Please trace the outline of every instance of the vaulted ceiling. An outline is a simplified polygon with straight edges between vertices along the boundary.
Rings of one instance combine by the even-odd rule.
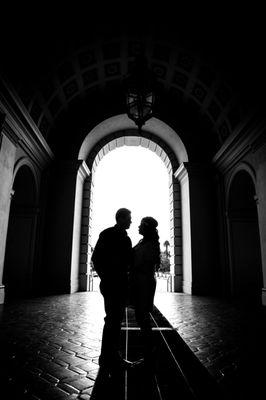
[[[265,89],[264,66],[261,44],[263,37],[260,31],[248,31],[245,24],[214,18],[206,18],[198,21],[195,15],[186,23],[178,17],[160,18],[158,13],[156,18],[136,20],[132,19],[106,18],[94,20],[92,15],[85,24],[78,24],[73,21],[50,20],[42,19],[31,21],[31,25],[15,21],[12,36],[5,32],[3,49],[2,70],[15,89],[36,124],[48,142],[55,143],[55,135],[60,126],[65,128],[70,118],[81,118],[81,112],[85,119],[81,125],[82,129],[88,128],[105,117],[125,112],[124,100],[121,82],[124,76],[130,71],[136,55],[141,51],[145,52],[150,67],[157,76],[158,85],[158,99],[155,111],[157,118],[168,118],[171,125],[171,114],[181,118],[186,114],[202,119],[211,133],[216,148],[259,107],[264,106],[263,94]],[[72,113],[79,108],[80,113]]]

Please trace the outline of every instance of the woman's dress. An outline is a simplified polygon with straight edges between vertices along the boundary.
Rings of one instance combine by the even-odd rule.
[[[156,286],[156,277],[155,279],[156,264],[158,261],[158,251],[155,243],[151,241],[147,241],[141,240],[133,249],[133,262],[130,277],[132,298],[133,304],[135,308],[137,314],[149,313],[153,307],[153,303]]]

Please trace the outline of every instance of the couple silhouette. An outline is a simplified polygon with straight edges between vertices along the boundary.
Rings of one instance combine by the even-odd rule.
[[[132,247],[131,240],[125,231],[131,226],[131,211],[125,208],[121,208],[116,213],[116,224],[104,230],[100,234],[92,255],[92,260],[94,267],[100,278],[100,291],[104,299],[105,314],[101,350],[99,361],[100,368],[110,375],[137,364],[123,359],[119,351],[121,325],[126,307],[129,303],[134,307],[136,320],[140,328],[143,347],[144,351],[143,358],[144,365],[150,365],[153,361],[153,347],[150,314],[152,310],[156,285],[155,272],[160,267],[160,251],[159,238],[157,230],[158,222],[152,217],[144,217],[139,226],[139,232],[143,237],[136,246]]]

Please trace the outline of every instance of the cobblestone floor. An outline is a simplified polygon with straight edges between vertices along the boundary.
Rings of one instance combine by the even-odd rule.
[[[68,295],[54,296],[25,300],[0,306],[1,318],[0,328],[1,374],[1,399],[28,399],[32,400],[75,399],[89,400],[98,371],[98,363],[104,314],[102,296],[97,292],[83,293]],[[252,394],[261,385],[260,374],[263,370],[261,366],[265,359],[266,315],[263,308],[231,303],[211,298],[179,294],[156,292],[155,304],[200,361],[217,381],[236,399],[244,399],[246,393]],[[4,387],[7,394],[3,396]]]
[[[33,399],[49,400],[56,399],[89,399],[98,370],[98,358],[100,349],[104,312],[102,299],[100,293],[78,293],[76,294],[38,298],[2,306],[2,312],[0,336],[1,344],[1,365],[3,369],[1,375],[1,388],[5,387],[8,394],[5,399]]]
[[[259,394],[264,389],[266,345],[266,311],[263,307],[248,303],[232,302],[207,297],[193,296],[177,293],[163,293],[157,292],[155,298],[155,304],[204,366],[215,379],[228,393],[234,399],[244,399],[252,395]]]

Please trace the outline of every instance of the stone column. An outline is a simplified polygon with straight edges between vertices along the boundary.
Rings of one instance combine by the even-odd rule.
[[[90,173],[85,161],[80,160],[74,161],[63,162],[55,166],[52,173],[52,183],[48,196],[50,197],[49,216],[49,222],[46,248],[47,246],[47,258],[45,262],[46,266],[46,279],[47,291],[54,293],[71,293],[76,292],[79,288],[80,243],[82,220],[82,214],[83,184],[85,179]]]
[[[216,224],[217,218],[216,207],[215,188],[212,170],[210,166],[202,164],[187,163],[183,163],[175,173],[175,177],[179,180],[181,188],[182,229],[183,253],[183,290],[185,293],[200,294],[212,294],[215,290],[215,282],[217,259],[217,231]]]
[[[229,286],[229,282],[231,282],[231,277],[229,267],[229,256],[230,258],[228,235],[228,214],[226,210],[225,177],[216,170],[215,177],[216,188],[217,206],[218,215],[217,224],[218,229],[219,263],[217,264],[219,268],[219,272],[217,276],[220,282],[218,290],[223,297],[227,297],[231,294],[231,290]]]
[[[174,174],[175,178],[179,181],[180,185],[181,210],[182,222],[182,237],[183,259],[183,265],[182,288],[183,292],[191,294],[192,290],[192,261],[191,238],[191,228],[190,205],[189,180],[187,168],[182,163]]]
[[[87,256],[81,251],[82,247],[81,246],[85,244],[84,241],[88,227],[84,224],[84,220],[87,216],[86,209],[87,200],[84,196],[84,184],[87,188],[87,180],[90,172],[84,160],[80,165],[78,169],[76,184],[76,188],[74,210],[73,236],[72,245],[71,277],[71,293],[75,292],[79,290],[86,290],[87,286],[88,274],[87,268],[84,267],[87,265]]]
[[[182,292],[183,273],[182,246],[181,211],[181,199],[180,184],[178,180],[173,175],[169,185],[170,205],[170,265],[171,283],[170,287],[170,291],[175,292]]]
[[[258,217],[260,237],[261,252],[262,260],[263,283],[262,294],[262,304],[266,306],[266,161],[262,161],[259,165],[257,172],[257,197]]]
[[[9,215],[11,195],[12,195],[13,172],[15,160],[16,151],[16,147],[14,143],[2,132],[0,145],[1,145],[0,154],[0,304],[4,302],[4,286],[2,282],[3,274],[6,243]]]
[[[82,210],[81,233],[80,253],[79,270],[79,290],[84,291],[89,290],[89,283],[90,263],[89,265],[91,254],[90,238],[91,224],[92,196],[92,174],[85,179],[83,187],[83,197]]]

